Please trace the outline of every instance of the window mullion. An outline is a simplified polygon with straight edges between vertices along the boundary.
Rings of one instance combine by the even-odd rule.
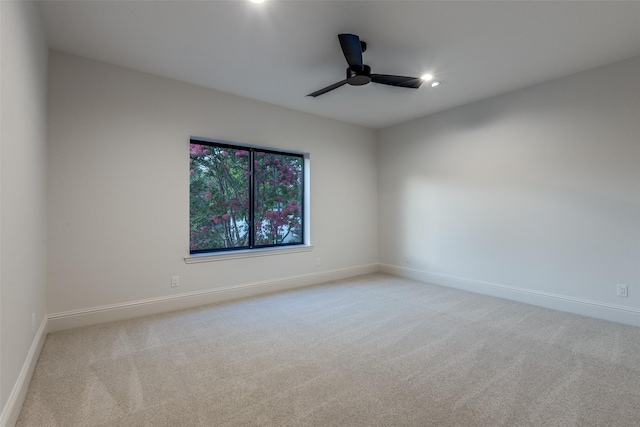
[[[249,219],[249,247],[254,249],[255,245],[255,175],[254,164],[255,150],[251,149],[249,152]]]

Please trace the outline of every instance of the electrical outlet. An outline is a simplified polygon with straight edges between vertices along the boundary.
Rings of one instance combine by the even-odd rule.
[[[410,264],[411,262],[411,255],[407,253],[406,253],[404,257],[404,260],[406,264]]]
[[[179,276],[172,276],[171,279],[171,287],[179,287]]]
[[[622,297],[628,297],[628,286],[625,284],[617,284],[617,296]]]
[[[36,322],[36,315],[34,312],[32,315],[32,333],[35,332]]]
[[[321,260],[322,259],[318,258],[315,261],[315,266],[317,267],[321,267]]]

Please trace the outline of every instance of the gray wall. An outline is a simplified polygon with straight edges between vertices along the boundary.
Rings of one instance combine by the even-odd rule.
[[[379,185],[379,259],[386,270],[443,284],[539,303],[546,299],[553,307],[582,312],[591,304],[595,309],[587,312],[598,316],[597,310],[621,311],[634,316],[636,324],[640,316],[640,84],[640,58],[635,58],[479,102],[382,130],[379,134],[378,157]],[[629,298],[616,297],[617,283],[629,284]]]
[[[369,265],[375,268],[377,261],[377,201],[375,132],[367,129],[195,86],[57,52],[51,52],[49,81],[48,296],[48,313],[58,313],[247,284],[301,277]],[[186,265],[183,257],[189,253],[189,135],[242,142],[311,153],[311,252]],[[171,275],[180,275],[180,288],[170,288]],[[321,267],[314,265],[317,258],[321,259]]]
[[[1,88],[2,92],[0,150],[0,344],[0,409],[4,409],[29,352],[36,334],[32,329],[32,314],[36,316],[35,329],[39,327],[45,313],[46,185],[46,112],[47,46],[37,2],[6,2],[1,3]]]

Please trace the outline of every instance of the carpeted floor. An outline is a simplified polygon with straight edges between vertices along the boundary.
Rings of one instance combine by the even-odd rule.
[[[183,311],[53,333],[45,341],[17,426],[320,426],[640,426],[640,329],[379,274],[375,274],[303,289]]]

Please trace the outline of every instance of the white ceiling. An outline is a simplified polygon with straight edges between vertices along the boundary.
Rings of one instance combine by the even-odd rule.
[[[272,0],[258,6],[245,0],[228,1],[44,1],[41,7],[50,46],[54,49],[135,69],[302,111],[377,129],[443,110],[602,65],[640,55],[640,1],[439,1],[294,1]],[[369,45],[363,59],[375,73],[417,76],[430,71],[444,84],[435,89],[424,83],[419,90],[384,86],[373,83],[360,87],[344,86],[317,98],[304,96],[345,78],[346,64],[336,35],[347,32],[359,35]]]

